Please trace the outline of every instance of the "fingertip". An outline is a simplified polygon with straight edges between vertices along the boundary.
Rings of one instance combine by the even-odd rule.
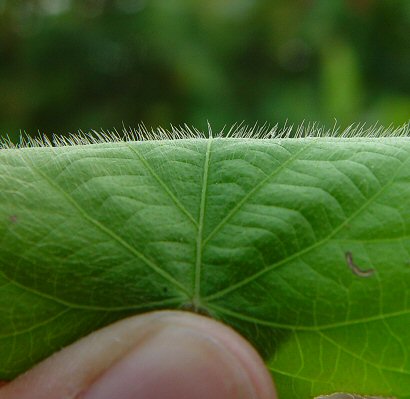
[[[254,348],[242,337],[232,329],[210,318],[183,311],[160,311],[137,316],[122,320],[93,333],[51,357],[1,389],[0,399],[53,399],[68,398],[99,399],[112,398],[125,399],[139,397],[154,399],[161,397],[184,399],[194,397],[198,399],[211,397],[215,399],[275,399],[276,394],[272,379],[262,360]]]

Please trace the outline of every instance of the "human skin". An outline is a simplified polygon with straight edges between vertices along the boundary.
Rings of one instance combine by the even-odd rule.
[[[50,357],[16,379],[0,388],[0,399],[106,399],[110,398],[123,399],[206,399],[276,399],[276,393],[271,377],[258,353],[246,340],[230,328],[212,319],[189,312],[175,311],[161,311],[141,315],[122,320],[93,333]]]

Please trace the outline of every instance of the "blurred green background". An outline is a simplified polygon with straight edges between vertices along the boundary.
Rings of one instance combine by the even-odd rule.
[[[342,127],[353,122],[362,122],[400,125],[408,121],[410,114],[410,0],[126,0],[0,0],[0,134],[16,138],[22,130],[31,135],[84,131],[128,127],[143,122],[149,127],[189,124],[204,130],[209,119],[215,130],[239,121],[295,124],[305,120],[333,126],[335,118]]]

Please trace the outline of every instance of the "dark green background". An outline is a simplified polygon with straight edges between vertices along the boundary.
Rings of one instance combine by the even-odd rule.
[[[38,131],[46,134],[118,128],[134,126],[141,122],[152,126],[188,123],[203,129],[208,119],[216,129],[243,120],[247,123],[299,123],[304,120],[315,121],[332,126],[336,117],[340,125],[362,122],[399,125],[408,121],[410,106],[410,0],[404,0],[178,0],[0,0],[0,133],[16,139],[21,130],[35,136]]]

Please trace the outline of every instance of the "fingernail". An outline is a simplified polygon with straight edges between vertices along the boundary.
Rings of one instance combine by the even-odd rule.
[[[234,354],[229,351],[218,341],[188,327],[176,325],[172,325],[164,328],[145,341],[104,373],[89,389],[81,398],[86,399],[157,399],[161,398],[174,399],[256,399],[255,390],[247,373],[242,367]]]

